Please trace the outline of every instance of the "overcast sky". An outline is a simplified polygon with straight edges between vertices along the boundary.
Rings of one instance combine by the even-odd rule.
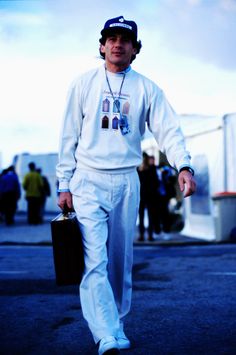
[[[122,0],[118,2],[89,0],[50,0],[0,1],[0,147],[3,168],[10,164],[13,154],[25,152],[37,153],[56,152],[58,148],[58,138],[68,87],[75,76],[104,62],[99,58],[98,45],[101,29],[107,19],[121,15],[137,22],[143,47],[133,64],[133,68],[156,82],[165,92],[172,105],[179,114],[185,113],[209,115],[221,115],[236,111],[236,0]]]

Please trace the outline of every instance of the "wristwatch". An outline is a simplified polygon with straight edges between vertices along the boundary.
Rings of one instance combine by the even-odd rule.
[[[191,167],[187,166],[183,167],[179,170],[179,173],[184,170],[189,171],[192,175],[193,177],[194,175],[194,171]]]

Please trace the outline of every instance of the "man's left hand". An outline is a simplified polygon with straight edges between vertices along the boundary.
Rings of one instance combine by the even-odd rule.
[[[195,180],[193,176],[190,172],[186,170],[183,170],[179,173],[178,180],[181,192],[183,192],[185,197],[191,196],[195,191],[196,189],[196,184]]]

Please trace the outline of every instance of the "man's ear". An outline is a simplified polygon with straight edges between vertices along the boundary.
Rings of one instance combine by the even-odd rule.
[[[133,55],[136,55],[137,53],[137,48],[133,48]]]
[[[104,54],[105,52],[105,46],[101,44],[100,45],[100,52]]]

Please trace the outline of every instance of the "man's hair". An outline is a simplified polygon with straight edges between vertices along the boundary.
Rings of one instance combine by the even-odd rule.
[[[28,166],[31,171],[35,170],[35,166],[36,167],[34,162],[30,162],[28,165]]]
[[[15,168],[14,165],[10,165],[12,166],[9,166],[6,170],[9,172],[15,172]]]
[[[137,53],[132,55],[130,64],[131,62],[132,64],[133,60],[135,60],[137,54],[140,52],[142,45],[141,41],[139,40],[134,39],[131,35],[130,38],[132,42],[134,48],[136,48],[137,52]],[[101,45],[105,45],[106,40],[108,36],[107,34],[106,36],[102,36],[99,40],[100,44],[99,50],[101,58],[105,59],[105,54],[101,52]]]

